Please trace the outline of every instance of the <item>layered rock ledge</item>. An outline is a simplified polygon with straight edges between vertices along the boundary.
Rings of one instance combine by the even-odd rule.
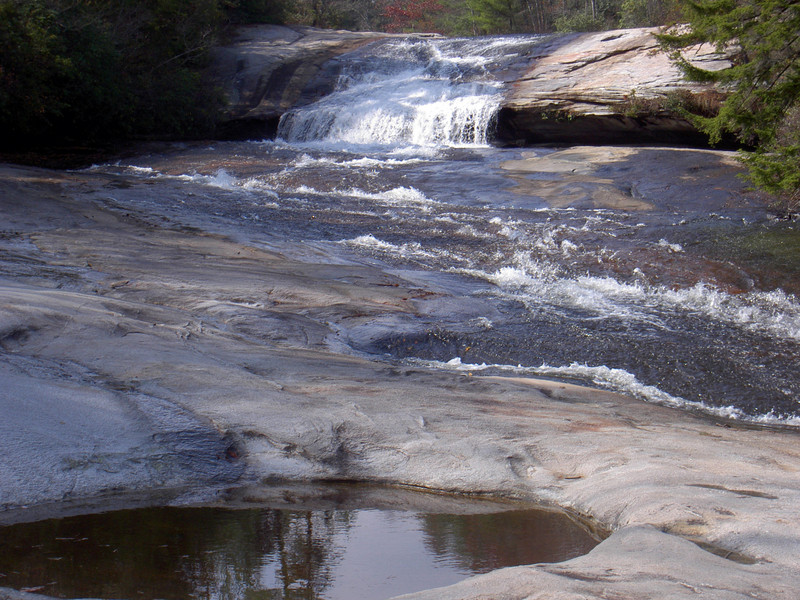
[[[499,144],[528,145],[542,143],[592,144],[651,143],[690,145],[706,145],[707,139],[680,113],[683,106],[713,112],[725,94],[711,84],[689,82],[658,44],[655,27],[593,33],[552,36],[495,77],[507,85],[507,92],[497,119],[495,138]],[[214,72],[229,102],[220,130],[221,137],[260,138],[274,135],[281,115],[295,106],[305,105],[333,91],[341,69],[336,57],[383,37],[387,34],[319,30],[305,27],[254,26],[241,29],[231,44],[217,50]],[[693,64],[713,71],[729,64],[711,45],[701,45],[685,50],[685,58]]]
[[[224,138],[260,138],[274,136],[280,116],[292,107],[306,104],[332,91],[339,73],[331,62],[337,56],[385,36],[379,33],[363,33],[324,30],[300,26],[262,26],[241,27],[229,45],[215,49],[212,73],[225,95],[228,104],[218,133]]]
[[[639,142],[655,142],[671,144],[704,144],[707,140],[680,113],[681,106],[713,111],[725,94],[712,84],[689,82],[663,49],[654,35],[660,31],[654,27],[601,32],[557,37],[538,47],[530,60],[531,67],[523,75],[511,82],[511,88],[499,115],[498,136],[500,140],[520,144],[556,142],[605,144]],[[685,58],[694,65],[712,71],[729,66],[729,62],[710,45],[699,45],[685,50]]]
[[[0,181],[0,471],[0,522],[30,520],[65,509],[125,502],[131,492],[157,499],[172,490],[196,498],[198,493],[238,483],[331,480],[369,481],[463,494],[480,494],[560,505],[597,521],[613,533],[588,555],[559,564],[516,567],[473,578],[452,587],[408,596],[416,599],[609,598],[791,599],[800,587],[800,524],[795,516],[800,498],[800,448],[796,431],[741,427],[638,401],[622,395],[553,381],[460,374],[400,366],[334,352],[338,325],[417,314],[432,291],[368,265],[326,263],[309,249],[302,260],[250,244],[235,230],[212,230],[207,222],[178,222],[170,212],[146,212],[114,200],[113,189],[146,184],[132,177],[51,171],[3,166]],[[33,599],[42,597],[0,589],[0,598]]]

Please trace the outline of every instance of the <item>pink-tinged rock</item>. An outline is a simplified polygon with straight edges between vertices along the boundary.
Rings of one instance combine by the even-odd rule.
[[[515,109],[563,110],[573,115],[599,115],[620,113],[638,101],[664,99],[671,93],[712,94],[718,92],[713,85],[688,82],[681,71],[661,48],[654,34],[659,30],[649,28],[621,30],[557,37],[540,48],[540,52],[532,61],[532,67],[514,83],[504,106]],[[710,45],[701,45],[690,49],[685,56],[695,65],[712,71],[730,64]]]

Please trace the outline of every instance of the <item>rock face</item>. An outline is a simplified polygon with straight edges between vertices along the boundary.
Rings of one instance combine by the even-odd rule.
[[[660,48],[653,29],[632,29],[597,33],[554,36],[497,77],[508,84],[508,92],[497,120],[496,139],[500,144],[661,142],[671,144],[703,145],[707,140],[676,110],[681,104],[713,110],[724,95],[711,85],[690,83]],[[280,116],[290,108],[310,103],[333,90],[340,71],[337,57],[387,34],[329,31],[303,27],[253,26],[241,29],[233,43],[216,51],[214,74],[230,102],[220,130],[221,137],[256,138],[274,135]],[[714,70],[729,63],[708,45],[691,48],[685,55],[693,64]]]
[[[713,110],[724,95],[713,86],[685,81],[683,74],[660,47],[654,35],[658,29],[630,29],[559,37],[537,48],[529,70],[511,84],[511,89],[499,116],[498,137],[504,141],[525,144],[547,142],[582,143],[655,142],[678,143],[702,143],[705,139],[675,110],[682,105]],[[684,55],[692,64],[710,70],[718,70],[730,64],[708,44],[690,48]]]
[[[335,57],[383,36],[378,33],[361,33],[322,30],[309,27],[267,26],[242,27],[229,45],[217,49],[214,56],[213,75],[222,88],[228,102],[228,106],[219,133],[224,138],[246,138],[274,136],[280,116],[290,108],[308,103],[331,91],[338,75]]]

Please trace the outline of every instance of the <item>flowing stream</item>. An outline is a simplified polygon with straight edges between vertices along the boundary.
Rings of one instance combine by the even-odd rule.
[[[338,328],[329,343],[335,348],[438,369],[529,374],[570,380],[624,392],[651,401],[762,423],[800,424],[800,323],[798,237],[793,225],[771,220],[762,206],[739,187],[727,190],[733,161],[723,153],[686,149],[607,149],[603,159],[588,168],[599,149],[501,148],[490,146],[493,120],[503,95],[503,75],[540,42],[537,38],[506,37],[470,40],[396,39],[373,44],[341,58],[340,86],[331,96],[284,115],[276,141],[183,145],[92,170],[126,181],[109,196],[122,206],[136,206],[187,224],[237,233],[254,243],[317,261],[372,263],[427,290],[418,300],[419,316]]]

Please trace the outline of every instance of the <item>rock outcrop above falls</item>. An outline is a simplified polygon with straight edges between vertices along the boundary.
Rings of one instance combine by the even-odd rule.
[[[497,118],[496,141],[501,144],[574,143],[580,144],[653,142],[687,145],[704,145],[706,140],[679,112],[682,106],[713,110],[724,95],[712,85],[689,82],[665,52],[660,49],[655,29],[632,29],[607,32],[553,36],[508,68],[494,75],[508,85],[507,95]],[[215,51],[214,73],[229,102],[219,131],[222,137],[259,138],[274,136],[281,115],[294,107],[310,103],[334,90],[340,73],[339,56],[388,35],[371,32],[326,31],[307,27],[264,26],[243,27],[231,44]],[[729,64],[710,46],[697,46],[685,54],[692,63],[713,70]]]
[[[598,143],[649,142],[703,144],[705,139],[680,113],[681,108],[713,112],[725,94],[712,84],[687,81],[682,72],[661,48],[655,35],[658,29],[621,30],[555,37],[537,48],[535,54],[528,57],[531,67],[513,82],[498,119],[498,138],[503,141],[522,144],[554,142],[565,143]],[[729,62],[710,45],[698,45],[687,50],[684,57],[697,67],[715,71],[728,66]]]

